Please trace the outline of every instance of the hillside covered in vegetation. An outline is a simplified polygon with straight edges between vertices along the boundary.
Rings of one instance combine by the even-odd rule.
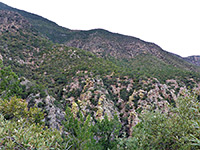
[[[146,42],[136,38],[113,33],[102,29],[98,29],[87,31],[75,31],[61,27],[54,23],[46,19],[36,15],[10,7],[0,2],[0,121],[0,149],[121,149],[199,149],[199,132],[200,70],[199,66],[193,64],[181,57],[163,50],[155,44]]]

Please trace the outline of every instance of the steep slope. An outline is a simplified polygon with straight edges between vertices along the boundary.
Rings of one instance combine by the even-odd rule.
[[[20,29],[27,28],[29,28],[31,26],[29,22],[18,14],[19,13],[14,13],[6,11],[1,11],[0,20],[0,30],[1,32],[5,32],[9,30],[9,31],[16,32]]]
[[[40,84],[46,85],[50,90],[53,89],[55,91],[73,77],[78,70],[85,70],[90,71],[96,74],[111,74],[113,71],[118,72],[122,72],[123,69],[116,65],[110,61],[100,58],[89,52],[75,48],[66,47],[66,46],[53,43],[47,39],[43,37],[32,29],[32,25],[22,16],[18,13],[10,11],[0,11],[0,19],[2,22],[0,33],[0,40],[1,44],[0,49],[0,55],[5,65],[11,65],[14,71],[19,75],[35,81]]]
[[[0,10],[7,10],[17,12],[27,19],[32,25],[32,29],[36,30],[37,31],[44,36],[49,38],[50,39],[54,42],[63,43],[61,42],[65,41],[66,36],[65,34],[69,32],[70,32],[70,30],[57,25],[57,24],[49,20],[35,14],[29,13],[25,11],[14,8],[11,7],[1,2],[0,3]]]
[[[138,39],[121,35],[116,35],[107,31],[102,30],[92,31],[89,37],[90,37],[100,31],[102,37],[105,36],[101,40],[106,41],[107,38],[109,43],[111,38],[114,44],[110,46],[109,55],[108,55],[107,51],[103,51],[106,55],[100,54],[105,58],[100,58],[89,52],[82,50],[52,43],[51,41],[41,36],[41,34],[34,30],[31,23],[24,17],[17,12],[9,11],[0,11],[1,16],[0,19],[2,23],[1,28],[0,40],[2,44],[0,48],[1,52],[1,56],[5,64],[12,66],[15,72],[17,72],[20,76],[24,76],[30,79],[37,80],[38,83],[43,84],[52,89],[56,90],[68,81],[79,69],[101,75],[108,75],[112,73],[116,76],[124,76],[128,75],[138,79],[142,76],[155,77],[164,82],[168,79],[172,78],[177,79],[185,79],[185,76],[198,80],[199,74],[194,72],[189,71],[196,68],[183,68],[187,65],[179,66],[176,62],[179,58],[173,55],[168,55],[168,52],[163,51],[157,46],[146,43]],[[125,52],[119,50],[124,46],[126,51],[133,48],[136,49],[129,52],[138,57],[130,56]],[[136,43],[126,49],[126,43],[128,44],[127,40],[134,40]],[[125,43],[118,49],[114,45],[121,42],[120,41]],[[90,45],[102,43],[94,38],[95,39]],[[172,63],[173,65],[166,63],[163,59]],[[79,33],[72,37],[77,37],[79,40]],[[97,54],[96,50],[91,52]],[[88,39],[85,42],[87,46]],[[90,50],[94,50],[92,46]],[[166,57],[162,56],[166,53]],[[121,55],[121,59],[117,58]],[[137,43],[140,43],[137,48]],[[142,43],[144,48],[141,48]],[[180,65],[185,63],[183,61]],[[110,44],[106,45],[106,48]],[[178,67],[174,67],[175,64]]]
[[[200,66],[200,56],[188,56],[190,57],[185,57],[184,59],[189,62],[195,65]]]
[[[31,28],[33,26],[25,18],[18,13],[9,11],[0,11],[1,16],[1,20],[11,20],[11,22],[7,21],[2,24],[3,28],[7,27],[5,30],[1,31],[0,38],[1,45],[0,50],[1,55],[5,65],[11,65],[13,69],[19,76],[23,76],[30,80],[37,82],[37,83],[47,87],[49,92],[58,100],[62,99],[63,90],[63,86],[70,83],[72,77],[74,77],[78,71],[84,71],[88,72],[88,78],[92,74],[93,76],[98,75],[102,76],[113,74],[113,78],[127,76],[127,75],[133,78],[138,81],[142,77],[157,77],[160,81],[165,82],[165,80],[173,78],[185,82],[185,75],[188,79],[193,78],[198,81],[199,73],[194,73],[176,68],[163,62],[158,58],[148,54],[144,54],[138,55],[135,59],[131,60],[118,60],[113,57],[108,59],[99,58],[95,55],[90,52],[85,51],[80,49],[67,47],[63,45],[55,44],[41,36]],[[21,20],[19,23],[16,21]]]
[[[196,71],[200,71],[200,69],[187,62],[182,58],[173,54],[163,50],[158,46],[156,44],[143,41],[137,38],[118,34],[109,32],[105,30],[99,29],[94,29],[96,30],[84,31],[78,32],[73,35],[70,40],[65,42],[66,45],[83,49],[90,51],[91,51],[97,55],[103,57],[107,57],[111,56],[120,59],[134,60],[137,57],[142,54],[149,54],[149,56],[153,56],[157,58],[165,63],[173,66],[179,68],[187,70]]]
[[[117,59],[124,59],[131,60],[142,54],[149,54],[149,55],[157,58],[165,63],[173,66],[177,68],[186,70],[191,71],[200,71],[200,68],[192,65],[192,64],[187,62],[181,57],[170,53],[163,50],[158,46],[156,44],[143,41],[137,38],[123,35],[114,33],[101,29],[97,29],[86,31],[72,30],[65,28],[59,26],[55,23],[37,15],[33,14],[20,10],[10,7],[0,2],[0,10],[10,10],[15,11],[19,13],[27,19],[32,25],[32,29],[36,30],[40,34],[44,36],[49,38],[52,42],[63,43],[68,46],[82,49],[87,50],[92,52],[96,55],[102,57],[113,57]]]
[[[105,36],[105,43],[108,39],[108,46],[113,39],[113,45],[110,46],[110,55],[106,52],[99,57],[95,56],[96,52],[92,52],[72,47],[68,47],[63,44],[57,44],[42,36],[33,26],[30,21],[20,14],[14,11],[0,11],[1,28],[0,33],[0,56],[6,66],[10,65],[15,72],[21,77],[27,78],[22,81],[25,89],[29,88],[31,91],[24,96],[30,107],[34,105],[42,108],[47,111],[47,118],[50,125],[48,126],[58,128],[63,118],[66,105],[70,106],[72,112],[76,113],[80,110],[85,116],[90,113],[94,122],[98,119],[103,119],[106,113],[111,119],[116,112],[123,126],[121,130],[131,137],[132,131],[132,127],[136,125],[139,121],[139,116],[142,111],[150,108],[155,109],[159,109],[165,112],[168,112],[168,104],[174,105],[176,98],[188,89],[195,90],[200,90],[200,74],[197,72],[191,72],[189,68],[177,67],[167,63],[161,58],[163,53],[167,55],[168,53],[146,43],[138,39],[130,37],[130,40],[134,40],[138,43],[144,44],[144,49],[140,45],[130,52],[137,57],[128,56],[126,51],[120,60],[118,55],[124,53],[120,50],[122,46],[115,52],[115,44],[121,41],[125,41],[123,46],[126,46],[128,38],[121,35],[116,35],[103,30],[101,36]],[[81,33],[81,41],[84,34],[89,32],[89,38],[94,31],[86,31],[88,32],[72,33],[71,40],[79,39]],[[45,89],[45,93],[31,88],[29,85],[35,83],[42,85]],[[174,60],[171,55],[164,58],[165,59]],[[88,43],[88,37],[85,35],[86,43]],[[125,50],[134,48],[135,44],[132,47]],[[99,42],[92,41],[97,44]]]

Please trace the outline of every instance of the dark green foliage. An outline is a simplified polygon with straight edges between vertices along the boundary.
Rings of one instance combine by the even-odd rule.
[[[149,91],[154,87],[151,85],[142,86],[141,81],[149,79],[156,78],[163,83],[168,79],[174,79],[192,89],[200,79],[200,69],[182,60],[183,59],[162,50],[153,44],[145,42],[133,37],[129,37],[98,29],[87,31],[74,31],[61,27],[50,21],[39,16],[15,9],[5,5],[0,2],[0,9],[6,9],[16,11],[28,19],[31,24],[31,28],[20,29],[16,32],[5,31],[0,34],[0,52],[3,57],[5,66],[0,65],[0,105],[1,109],[0,113],[4,115],[2,120],[0,139],[7,141],[0,144],[0,149],[15,149],[19,144],[28,149],[65,149],[71,146],[71,149],[169,149],[199,149],[199,106],[195,101],[183,99],[177,102],[170,97],[166,100],[176,108],[172,108],[172,114],[162,114],[159,112],[149,112],[143,115],[141,119],[141,123],[134,127],[133,133],[133,137],[128,139],[124,138],[117,141],[121,124],[116,116],[109,120],[107,115],[103,120],[95,120],[91,121],[90,115],[82,115],[81,111],[74,115],[68,106],[66,110],[66,119],[63,123],[63,135],[62,139],[56,131],[56,136],[59,140],[52,138],[54,133],[42,126],[37,126],[42,122],[43,116],[39,110],[34,107],[35,103],[34,98],[29,101],[28,108],[26,103],[22,100],[12,96],[22,97],[24,100],[31,94],[35,95],[40,94],[39,98],[45,98],[48,93],[56,98],[55,105],[61,108],[65,107],[64,97],[74,97],[77,101],[80,96],[84,86],[80,84],[80,88],[71,90],[64,93],[63,87],[70,84],[73,79],[77,77],[80,83],[85,75],[102,78],[104,84],[103,88],[108,91],[106,98],[113,101],[120,112],[124,103],[117,104],[119,95],[113,93],[111,85],[117,86],[127,86],[129,83],[124,76],[126,76],[134,81],[132,89],[128,92],[125,88],[121,89],[120,93],[120,98],[126,102],[133,91],[143,89]],[[88,40],[94,49],[87,48],[88,51],[57,44],[55,43],[66,43],[71,40],[76,42],[81,41],[80,48],[82,43],[87,47]],[[147,51],[137,49],[127,51],[130,43],[138,43],[147,45]],[[139,114],[144,110],[138,104],[139,99],[147,100],[146,94],[144,97],[134,96],[134,107]],[[18,76],[27,78],[33,84],[30,86],[20,86]],[[122,123],[128,125],[128,115],[120,114]],[[29,133],[28,140],[22,135],[29,131],[28,127],[32,123],[30,131],[34,134],[33,138]],[[92,97],[91,102],[95,107],[98,104],[99,94],[96,100]],[[98,52],[98,57],[89,51],[96,50],[95,48],[102,51]],[[125,107],[126,114],[132,108],[128,103]],[[38,103],[38,107],[43,108],[47,105],[43,102]],[[88,110],[94,109],[92,116],[97,109],[87,105]],[[96,37],[103,40],[95,42],[91,37]],[[25,119],[24,124],[18,123],[19,119]],[[33,140],[39,140],[44,143],[36,142]],[[178,94],[179,90],[178,88],[174,90]],[[2,132],[4,128],[9,131]],[[19,134],[14,133],[20,129]],[[158,83],[155,79],[152,83]],[[5,119],[14,121],[7,122]],[[39,137],[33,139],[37,134]],[[171,85],[171,89],[176,88]],[[9,142],[13,144],[9,147]],[[79,71],[81,75],[76,74]],[[114,51],[114,55],[110,56]],[[196,100],[200,100],[198,96]],[[151,50],[156,51],[151,53]]]
[[[19,120],[15,122],[16,121],[5,120],[3,116],[0,113],[0,137],[1,141],[0,145],[0,149],[5,150],[19,150],[40,149],[45,149],[60,150],[69,148],[67,144],[68,143],[63,142],[63,139],[60,134],[59,131],[45,128],[45,127],[38,124],[32,123],[27,122],[26,120],[22,118]]]
[[[79,97],[81,93],[80,89],[74,89],[70,92],[68,92],[67,97],[71,97],[72,96],[76,98],[78,98]]]
[[[96,101],[95,98],[93,98],[89,101],[95,106],[97,106],[98,102],[98,98]]]
[[[199,149],[200,145],[193,142],[198,142],[199,138],[200,138],[199,133],[200,132],[199,127],[200,105],[197,100],[196,96],[188,94],[188,96],[184,97],[180,97],[176,102],[176,108],[171,107],[171,114],[166,113],[162,114],[158,111],[147,112],[141,116],[141,122],[133,128],[133,137],[129,139],[119,139],[119,149],[131,149],[135,150],[136,149],[140,150],[147,149],[161,149],[166,150],[170,149],[174,150],[181,149],[179,150]]]
[[[140,98],[139,96],[135,95],[134,98],[134,105],[136,109],[138,106],[138,102]]]
[[[97,120],[96,124],[95,125],[93,130],[94,134],[97,138],[100,138],[97,141],[97,145],[99,145],[102,150],[112,149],[116,149],[117,142],[116,139],[118,137],[120,129],[121,129],[121,123],[119,121],[117,116],[115,114],[114,118],[109,120],[107,115],[105,115],[103,120]]]
[[[67,107],[66,110],[66,121],[63,121],[64,131],[65,131],[63,136],[70,140],[70,144],[72,149],[98,149],[100,150],[115,149],[117,144],[116,138],[118,137],[120,129],[121,129],[121,124],[119,121],[117,116],[115,115],[113,119],[108,119],[108,117],[106,114],[103,120],[97,120],[95,124],[93,126],[90,119],[90,115],[84,117],[81,112],[78,112],[78,116],[74,116],[74,115],[69,107]]]
[[[93,127],[90,121],[90,115],[89,115],[86,117],[83,116],[81,112],[79,112],[79,117],[81,118],[76,118],[69,107],[67,107],[66,110],[66,121],[63,121],[63,124],[65,133],[63,136],[70,140],[69,142],[72,149],[81,150],[92,149],[92,145],[93,147],[95,140],[94,142],[93,136],[94,138],[94,133],[93,135],[92,130]]]
[[[197,99],[200,103],[200,95],[199,96],[198,94]]]
[[[172,65],[162,61],[162,60],[150,54],[142,54],[138,55],[133,59],[124,59],[122,60],[118,59],[118,60],[113,58],[111,59],[112,61],[113,62],[119,66],[123,67],[123,69],[124,73],[125,73],[131,77],[133,76],[133,78],[140,79],[143,77],[154,77],[156,78],[163,83],[168,79],[177,79],[183,81],[184,83],[190,79],[188,78],[194,78],[195,80],[199,80],[199,74],[200,73],[192,71],[194,72],[189,71],[183,67],[175,67]],[[131,67],[131,71],[129,70]]]
[[[0,42],[4,44],[0,48],[2,55],[9,58],[13,58],[14,60],[5,59],[3,63],[7,66],[10,65],[14,72],[16,72],[19,76],[23,76],[32,81],[34,80],[36,84],[43,85],[43,87],[48,88],[49,94],[53,95],[57,100],[61,100],[63,95],[63,86],[70,83],[72,77],[77,77],[77,71],[87,71],[93,74],[93,76],[98,75],[102,78],[104,83],[105,87],[110,88],[110,85],[117,85],[117,77],[121,77],[122,80],[125,76],[129,76],[129,78],[133,78],[135,82],[133,88],[137,90],[142,89],[141,85],[139,81],[148,77],[155,77],[164,83],[166,79],[174,78],[186,83],[192,76],[195,81],[199,81],[199,73],[192,72],[182,69],[174,67],[163,62],[154,56],[148,54],[144,54],[138,55],[135,59],[129,60],[112,58],[114,57],[99,58],[93,54],[87,51],[81,50],[76,48],[72,48],[57,44],[55,44],[34,32],[29,32],[21,30],[16,33],[9,32],[3,33],[0,37]],[[122,95],[124,100],[126,100],[129,94],[123,91]],[[73,93],[74,96],[78,97],[81,91],[80,89]],[[40,91],[41,97],[45,97],[44,90]],[[25,92],[23,92],[23,99],[30,93]],[[111,80],[104,76],[113,74]],[[25,62],[27,63],[19,63],[19,58]],[[113,101],[116,101],[116,96],[112,96]],[[129,83],[124,81],[120,81],[125,85]],[[188,86],[192,86],[189,83]]]
[[[125,87],[124,89],[120,90],[120,96],[124,101],[128,101],[128,97],[129,97],[128,92]]]
[[[13,120],[16,121],[21,119],[22,118],[26,119],[27,121],[31,123],[44,124],[44,122],[42,121],[44,118],[44,114],[41,109],[34,107],[30,107],[32,108],[28,109],[28,104],[24,101],[26,100],[15,98],[17,97],[13,97],[9,100],[3,99],[5,100],[0,99],[0,114],[3,114],[5,119],[9,120]]]
[[[12,71],[10,67],[4,67],[1,61],[0,62],[0,69],[1,67],[0,72],[0,98],[5,99],[6,99],[12,96],[19,96],[22,92],[22,90],[20,86],[19,80],[17,75],[13,72]]]

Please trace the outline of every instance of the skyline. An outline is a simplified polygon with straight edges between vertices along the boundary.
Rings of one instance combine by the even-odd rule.
[[[101,28],[113,32],[136,37],[149,42],[155,43],[165,50],[179,55],[184,57],[194,55],[200,55],[200,44],[198,43],[200,38],[200,21],[198,21],[200,13],[200,9],[198,9],[199,4],[198,0],[176,0],[176,3],[172,0],[164,1],[154,0],[150,1],[146,0],[126,0],[122,2],[121,0],[108,0],[110,1],[103,0],[99,1],[95,0],[87,0],[83,1],[79,0],[62,0],[56,1],[52,0],[50,1],[45,0],[41,1],[37,0],[32,1],[18,0],[2,0],[0,1],[12,7],[36,14],[57,23],[59,25],[70,29],[87,30],[98,28]]]

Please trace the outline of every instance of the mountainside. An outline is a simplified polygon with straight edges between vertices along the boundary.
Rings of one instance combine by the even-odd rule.
[[[0,87],[0,98],[10,100],[12,96],[20,97],[26,100],[28,108],[39,107],[45,112],[44,121],[46,126],[57,129],[71,127],[76,127],[77,122],[91,119],[91,125],[103,125],[101,129],[105,135],[104,126],[117,116],[119,119],[117,123],[121,125],[117,135],[121,137],[133,137],[133,128],[141,121],[141,117],[146,110],[160,111],[161,114],[171,115],[171,107],[178,107],[178,97],[187,95],[188,90],[197,94],[196,99],[200,100],[200,68],[186,61],[181,57],[163,50],[155,44],[146,42],[134,37],[122,35],[99,29],[87,31],[75,31],[60,27],[54,23],[36,15],[30,14],[27,12],[15,9],[0,3]],[[73,124],[63,126],[62,121],[72,121],[74,118],[80,118]],[[67,137],[74,133],[70,130],[61,130],[63,135]],[[110,141],[115,138],[113,131],[116,127],[112,124],[111,132],[109,136]],[[98,140],[95,144],[102,142],[98,132],[92,139]],[[81,127],[85,127],[85,123],[77,125],[78,131]],[[71,118],[66,119],[64,115],[71,115]],[[12,72],[6,67],[11,65]],[[87,131],[89,126],[83,132]],[[198,58],[193,58],[197,61]],[[85,138],[80,137],[81,140]]]
[[[2,32],[9,31],[16,32],[20,29],[27,28],[31,26],[29,22],[20,15],[17,13],[15,13],[7,11],[1,11],[0,22],[1,22],[0,27],[0,31]]]
[[[160,59],[161,53],[166,53],[165,59],[176,57],[172,55],[168,56],[168,52],[162,51],[157,45],[146,43],[138,39],[133,38],[120,35],[115,36],[107,31],[98,30],[93,33],[102,32],[105,37],[105,41],[113,38],[114,43],[109,51],[111,56],[100,56],[87,51],[54,43],[43,36],[33,28],[31,23],[27,19],[16,12],[10,11],[0,11],[1,29],[0,35],[1,47],[0,46],[1,57],[5,65],[11,65],[12,69],[21,77],[25,78],[41,86],[38,90],[31,95],[34,101],[30,101],[30,97],[31,91],[27,92],[27,95],[23,95],[29,103],[44,105],[47,109],[45,98],[36,99],[37,92],[41,93],[41,87],[47,91],[45,92],[55,97],[54,104],[64,110],[66,104],[79,106],[86,114],[92,112],[94,119],[103,118],[103,114],[107,114],[111,118],[115,112],[120,118],[121,122],[124,126],[123,130],[127,130],[129,135],[131,135],[131,127],[135,125],[138,121],[138,117],[132,118],[134,121],[127,124],[126,120],[134,111],[137,115],[141,110],[145,109],[146,105],[160,107],[166,111],[167,107],[159,105],[173,104],[176,98],[186,86],[192,89],[197,85],[200,80],[198,72],[192,72],[188,69],[183,68],[179,66],[175,67]],[[127,39],[136,40],[136,43],[144,44],[144,49],[139,45],[134,52],[134,57],[129,56],[124,51],[124,58],[119,59],[120,47],[114,56],[115,49],[115,45],[119,39],[125,41],[124,47]],[[59,126],[56,125],[55,119],[51,122],[51,126]],[[25,85],[30,82],[25,82]],[[58,117],[62,118],[62,115]]]
[[[0,10],[5,10],[17,12],[27,19],[32,25],[32,29],[34,29],[38,31],[38,32],[44,36],[49,38],[50,39],[54,42],[62,43],[62,41],[65,41],[65,34],[69,32],[71,32],[71,30],[59,26],[55,23],[49,20],[37,15],[30,13],[29,13],[25,11],[14,8],[11,7],[1,2],[0,3]]]
[[[41,17],[37,15],[31,14],[24,11],[13,8],[6,5],[0,2],[0,10],[11,10],[19,13],[23,16],[32,24],[32,28],[34,29],[44,36],[49,38],[52,42],[62,43],[68,46],[82,49],[87,50],[92,52],[98,56],[103,57],[113,57],[119,59],[125,59],[129,60],[136,57],[141,54],[150,54],[149,57],[153,56],[166,63],[175,67],[187,70],[200,72],[200,68],[195,67],[191,64],[187,62],[182,58],[170,53],[163,50],[158,46],[156,44],[143,41],[137,38],[123,35],[114,33],[101,29],[97,29],[86,31],[72,30],[65,28],[59,26],[53,22]]]
[[[188,56],[190,57],[185,57],[184,59],[189,62],[195,65],[200,66],[200,56]]]
[[[192,64],[188,63],[182,58],[173,54],[163,50],[160,47],[153,43],[146,42],[134,37],[126,36],[114,33],[109,32],[105,30],[99,29],[94,29],[96,30],[84,31],[76,32],[69,40],[64,43],[67,44],[65,45],[79,48],[90,51],[94,53],[98,56],[104,57],[108,57],[110,56],[119,59],[125,59],[134,61],[135,58],[142,54],[148,54],[150,58],[151,57],[153,56],[167,64],[171,65],[175,67],[187,70],[196,71],[200,71],[200,68],[194,67]]]

